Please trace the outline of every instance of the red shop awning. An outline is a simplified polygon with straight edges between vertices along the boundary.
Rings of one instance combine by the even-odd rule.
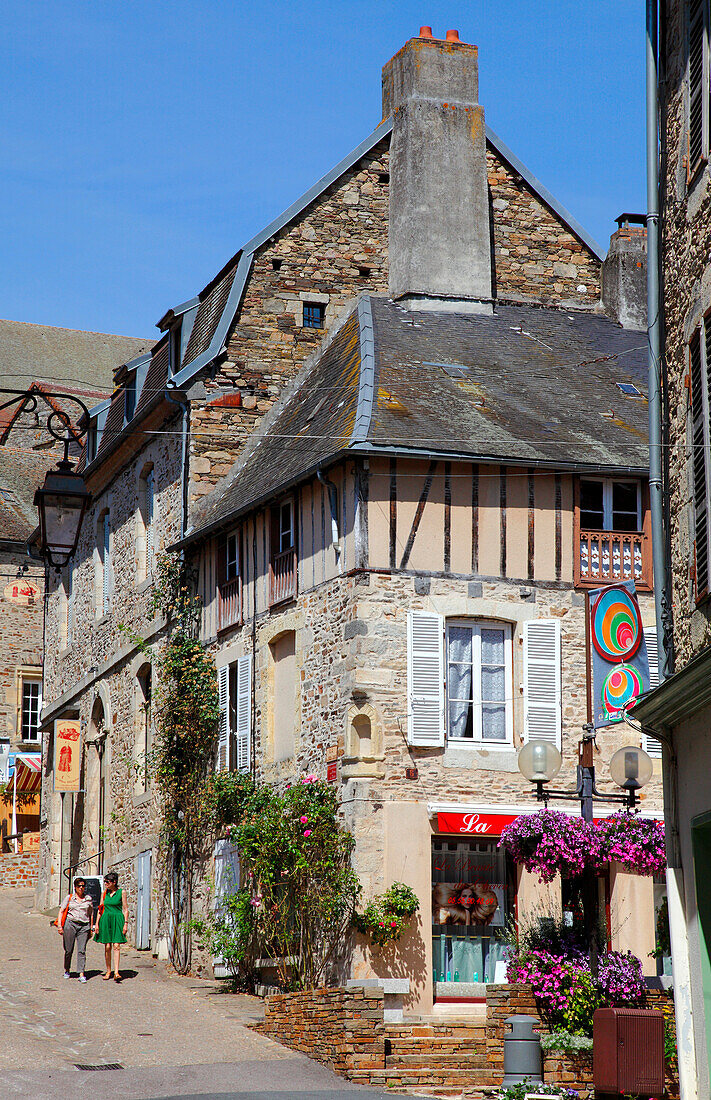
[[[15,792],[35,793],[39,791],[41,786],[41,766],[42,758],[40,753],[30,753],[26,754],[18,754],[15,759],[13,777],[12,781]]]

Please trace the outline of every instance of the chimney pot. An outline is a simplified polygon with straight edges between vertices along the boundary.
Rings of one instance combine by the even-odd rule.
[[[433,34],[431,26],[422,26],[420,28],[419,37],[433,39]]]
[[[446,31],[446,41],[455,42],[460,43],[459,33],[457,29],[452,29]]]

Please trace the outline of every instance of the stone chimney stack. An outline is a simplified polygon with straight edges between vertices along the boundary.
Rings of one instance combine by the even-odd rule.
[[[390,154],[389,222],[389,289],[391,297],[417,309],[491,312],[491,254],[484,110],[478,103],[478,52],[475,46],[460,42],[457,31],[448,31],[446,40],[433,39],[430,27],[422,27],[418,38],[411,39],[383,68],[383,116],[394,118]]]
[[[602,267],[602,294],[605,313],[625,328],[647,330],[647,237],[645,216],[626,213],[617,218],[618,229],[611,237],[609,250]]]

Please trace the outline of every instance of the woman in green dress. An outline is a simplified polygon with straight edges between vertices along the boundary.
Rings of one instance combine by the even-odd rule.
[[[118,886],[118,874],[109,871],[104,880],[106,888],[100,905],[94,930],[95,934],[95,941],[105,945],[105,955],[106,971],[102,980],[110,980],[112,976],[111,967],[113,950],[113,977],[116,982],[122,981],[119,970],[120,958],[120,945],[126,942],[127,920],[127,903],[125,894]]]

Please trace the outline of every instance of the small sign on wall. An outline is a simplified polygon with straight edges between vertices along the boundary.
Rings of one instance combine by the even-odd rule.
[[[326,777],[328,782],[337,782],[337,761],[332,761],[327,764],[327,775]]]
[[[4,598],[10,602],[20,606],[27,606],[33,604],[38,600],[40,593],[39,587],[28,579],[18,579],[4,586]]]
[[[80,727],[79,719],[57,719],[54,724],[54,792],[76,792],[80,790],[81,752]]]

